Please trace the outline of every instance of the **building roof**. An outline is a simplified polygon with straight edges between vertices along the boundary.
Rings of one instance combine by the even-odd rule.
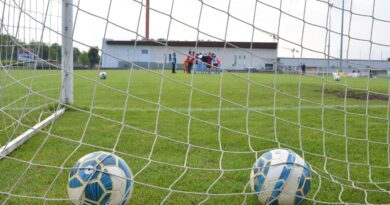
[[[196,47],[194,46],[201,47],[218,47],[222,48],[225,47],[225,42],[221,41],[167,41],[160,41],[162,40],[157,41],[143,40],[138,41],[130,40],[132,41],[118,40],[106,40],[106,44],[109,45],[136,45],[134,44],[141,46],[165,46],[167,42],[167,44],[171,47]],[[243,48],[252,48],[250,47],[257,49],[276,49],[277,47],[277,43],[271,42],[226,42],[226,47],[229,48],[236,48],[234,47]]]

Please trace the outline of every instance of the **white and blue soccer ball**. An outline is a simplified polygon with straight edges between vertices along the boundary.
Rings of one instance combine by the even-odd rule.
[[[284,205],[299,204],[307,194],[309,192],[311,184],[311,174],[309,165],[299,156],[290,150],[286,149],[275,149],[265,153],[261,157],[257,159],[251,172],[250,179],[250,185],[252,190],[262,204]]]
[[[107,73],[103,71],[104,72],[101,72],[99,73],[100,79],[106,79],[107,77]]]
[[[115,205],[124,205],[131,195],[134,185],[132,180],[133,178],[132,173],[130,169],[123,159],[111,153],[103,152],[94,152],[81,157],[73,167],[69,175],[69,179],[67,189],[69,198],[74,204]]]

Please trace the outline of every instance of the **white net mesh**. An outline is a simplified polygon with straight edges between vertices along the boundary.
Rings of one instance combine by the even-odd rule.
[[[73,2],[74,28],[72,40],[74,48],[74,104],[68,105],[61,102],[61,42],[62,38],[61,17],[61,0],[0,0],[1,17],[0,124],[0,147],[5,148],[18,136],[65,106],[66,112],[12,152],[0,159],[0,204],[70,204],[66,191],[69,170],[80,157],[94,151],[107,151],[121,156],[133,170],[135,186],[129,204],[258,204],[249,186],[249,175],[255,160],[265,152],[275,148],[288,148],[297,153],[311,165],[312,187],[304,202],[308,204],[390,204],[390,146],[389,137],[390,83],[387,77],[390,67],[390,42],[386,34],[390,32],[389,2],[385,0],[345,0],[343,50],[340,45],[342,1],[304,0],[269,0],[183,1],[167,0],[150,2],[150,40],[144,40],[146,2],[141,0],[107,0],[101,1],[81,0]],[[183,62],[189,51],[203,54],[213,52],[221,61],[221,72],[201,72],[199,63],[190,74],[182,74]],[[177,74],[171,74],[173,52],[177,58]],[[335,81],[331,74],[340,70],[341,80]],[[99,79],[99,73],[103,69],[108,75],[106,80]],[[301,75],[301,64],[306,64],[306,75]]]

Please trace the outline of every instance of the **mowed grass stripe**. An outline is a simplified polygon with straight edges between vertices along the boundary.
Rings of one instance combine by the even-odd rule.
[[[213,112],[221,110],[222,111],[233,111],[252,110],[256,111],[289,110],[300,110],[313,109],[330,108],[328,109],[336,108],[341,109],[345,107],[341,105],[325,105],[323,106],[299,106],[301,107],[294,106],[272,107],[247,107],[249,108],[244,107],[238,108],[240,107],[230,107],[232,108],[224,107],[220,108],[214,107],[216,108],[210,107],[203,108],[195,107],[190,107],[191,111],[198,112]],[[387,108],[387,105],[347,105],[346,108]],[[124,107],[111,107],[93,106],[93,110],[98,110],[119,111],[123,111]],[[157,108],[129,107],[125,111],[138,111],[142,112],[157,111]],[[8,108],[0,108],[0,110],[27,110],[36,109],[33,107],[24,107],[26,108],[18,107],[10,107]],[[185,112],[189,110],[189,108],[169,108],[176,111]],[[161,110],[165,110],[162,107]]]

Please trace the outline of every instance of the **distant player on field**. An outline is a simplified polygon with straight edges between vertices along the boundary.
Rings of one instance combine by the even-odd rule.
[[[219,58],[216,58],[215,70],[215,74],[219,74],[221,72],[220,68],[221,70],[221,62]]]
[[[199,61],[199,53],[195,53],[193,57],[194,57],[194,66],[193,67],[194,71],[193,69],[194,73],[200,72],[199,71],[199,63],[198,65]]]
[[[188,60],[189,60],[187,55],[184,59],[183,64],[184,69],[184,73],[187,73],[188,71]]]
[[[206,53],[204,53],[201,58],[201,71],[202,75],[206,70],[206,68],[207,58],[208,58]]]
[[[207,58],[207,63],[206,61],[207,65],[207,69],[209,74],[211,74],[212,59],[212,55],[210,51],[209,54],[208,53],[206,60]]]
[[[304,63],[301,65],[302,75],[304,75],[306,70],[306,65]]]
[[[172,55],[171,59],[172,67],[172,73],[176,73],[175,68],[176,70],[176,54],[175,51]]]
[[[214,53],[212,53],[211,57],[212,55],[212,62],[211,63],[214,73],[216,73],[218,65],[217,66],[217,61],[216,54]]]
[[[188,60],[187,59],[188,65],[188,74],[191,74],[191,72],[193,65],[194,60],[193,57],[194,53],[191,53],[191,51],[189,51],[189,55],[187,56]]]

